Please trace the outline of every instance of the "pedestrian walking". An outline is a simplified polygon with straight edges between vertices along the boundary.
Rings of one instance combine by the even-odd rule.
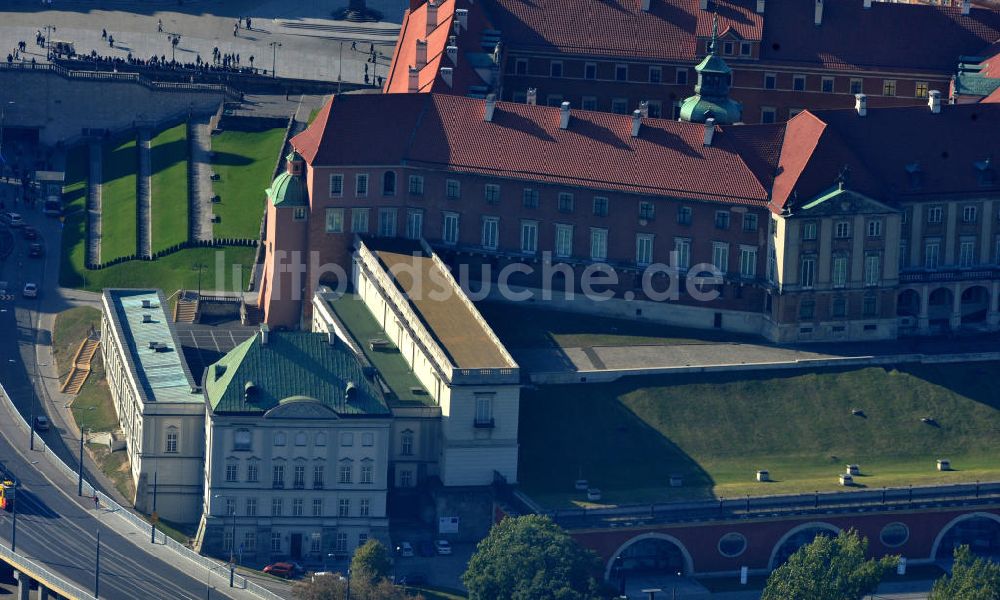
[[[250,17],[246,17],[246,27],[249,31],[250,30],[252,29],[251,24],[251,19]]]
[[[114,48],[114,40],[113,36],[109,36],[108,39],[109,44],[110,48]]]
[[[238,23],[234,25],[233,36],[236,37],[238,36],[239,23],[238,25]]]
[[[157,28],[158,26],[158,32],[162,33],[163,32],[163,28],[162,19],[158,19],[158,23]]]
[[[106,29],[102,29],[102,40],[106,40],[108,39],[108,35]]]
[[[95,491],[93,498],[95,505],[95,509],[99,509],[100,507],[100,501],[99,497]]]
[[[238,16],[237,27],[242,27],[243,22],[243,18],[240,14],[240,16]]]
[[[252,54],[249,58],[249,62],[252,69],[254,65],[254,57]]]

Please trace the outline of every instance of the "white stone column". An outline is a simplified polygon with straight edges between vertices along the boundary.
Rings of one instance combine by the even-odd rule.
[[[987,326],[992,329],[996,329],[1000,324],[1000,310],[997,309],[1000,304],[1000,281],[994,280],[991,284],[989,290],[990,295],[988,304],[987,317]]]
[[[982,207],[980,213],[981,233],[981,239],[980,250],[978,258],[978,264],[991,264],[993,261],[993,255],[992,239],[993,233],[992,228],[995,217],[993,215],[993,204],[992,200],[983,200]]]
[[[952,266],[957,263],[955,246],[957,227],[957,202],[951,202],[946,205],[944,213],[945,223],[945,235],[944,242],[943,265]]]
[[[919,289],[920,297],[920,307],[918,317],[918,332],[921,334],[925,334],[929,333],[929,298],[930,290],[928,286],[924,285]]]
[[[922,265],[922,257],[923,241],[922,230],[923,218],[922,205],[916,202],[912,207],[910,224],[911,228],[911,232],[909,240],[910,265],[915,266]]]
[[[953,297],[953,309],[949,325],[952,330],[958,329],[961,325],[961,284],[957,283],[952,287]]]

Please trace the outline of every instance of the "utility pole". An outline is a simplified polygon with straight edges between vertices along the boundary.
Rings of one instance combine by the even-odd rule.
[[[82,486],[83,480],[82,476],[83,468],[84,434],[84,433],[81,429],[79,451],[78,479],[78,496],[82,496]]]
[[[95,574],[95,579],[94,598],[99,598],[99,586],[100,564],[100,529],[98,529],[96,537],[96,551]]]
[[[337,78],[338,85],[338,90],[337,88],[338,95],[341,91],[342,69],[343,41],[340,41],[339,53],[338,64],[338,80]]]
[[[158,472],[154,471],[153,491],[152,494],[153,498],[152,502],[151,525],[151,544],[155,544],[155,537],[156,525],[158,518],[156,506],[157,488],[157,476]]]
[[[12,553],[16,551],[16,528],[18,503],[16,489],[17,491],[17,479],[14,482],[14,498],[15,502],[12,506],[12,522],[11,551]]]
[[[277,47],[281,47],[282,46],[281,42],[273,41],[268,44],[272,47],[272,78],[276,78],[276,73],[275,69],[276,65],[276,51]]]

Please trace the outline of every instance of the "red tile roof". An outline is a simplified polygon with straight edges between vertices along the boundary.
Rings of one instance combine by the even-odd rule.
[[[699,10],[699,0],[650,0],[650,11],[641,10],[641,0],[483,0],[496,27],[502,32],[504,43],[520,50],[543,51],[636,58],[694,60],[700,56],[696,37],[711,37],[713,12],[718,12],[720,34],[731,30],[746,40],[761,40],[762,15],[755,13],[756,0],[710,0],[708,11]]]
[[[976,54],[985,46],[1000,40],[1000,12],[983,8],[973,7],[969,16],[963,16],[958,6],[950,7],[882,2],[873,2],[871,8],[865,9],[861,0],[825,0],[821,26],[814,25],[814,2],[807,0],[768,0],[766,6],[764,34],[761,46],[761,60],[835,69],[870,69],[885,68],[945,72],[953,72],[958,56]]]
[[[712,147],[703,147],[704,125],[657,119],[644,119],[639,138],[631,138],[631,116],[574,110],[567,130],[559,129],[560,109],[498,101],[492,122],[484,121],[484,101],[464,97],[436,94],[391,94],[378,96],[336,96],[308,129],[291,140],[294,147],[313,166],[398,165],[419,166],[529,181],[760,206],[766,205],[771,176],[777,163],[777,148],[772,141],[780,138],[781,125],[743,126],[739,133],[731,134],[732,127],[717,127]],[[364,145],[343,141],[365,139]],[[378,115],[394,115],[390,120]]]

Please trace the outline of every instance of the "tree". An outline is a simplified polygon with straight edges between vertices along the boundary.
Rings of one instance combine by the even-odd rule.
[[[794,553],[785,564],[774,571],[769,577],[761,600],[860,600],[863,596],[874,592],[884,573],[898,564],[898,556],[887,556],[880,559],[864,560],[869,542],[853,530],[840,532],[836,538],[820,536]]]
[[[309,579],[296,583],[293,589],[293,595],[298,600],[345,600],[347,596],[347,579],[338,573],[319,576],[313,576]],[[404,589],[395,585],[387,578],[382,578],[374,582],[363,579],[358,580],[352,577],[350,584],[351,593],[350,600],[426,600],[424,596],[419,594],[415,596],[411,595]]]
[[[971,552],[968,546],[964,545],[954,549],[954,561],[951,576],[945,575],[935,582],[929,597],[930,600],[1000,600],[1000,565],[988,560],[975,557]]]
[[[391,575],[392,564],[385,546],[377,540],[373,538],[355,550],[351,563],[351,569],[352,579],[363,580],[374,583]]]
[[[528,515],[514,518],[506,518],[492,528],[488,536],[480,542],[462,579],[469,592],[469,600],[492,600],[500,598],[512,600],[590,600],[599,597],[600,589],[592,574],[600,569],[600,561],[594,553],[579,546],[567,533],[545,516]]]

